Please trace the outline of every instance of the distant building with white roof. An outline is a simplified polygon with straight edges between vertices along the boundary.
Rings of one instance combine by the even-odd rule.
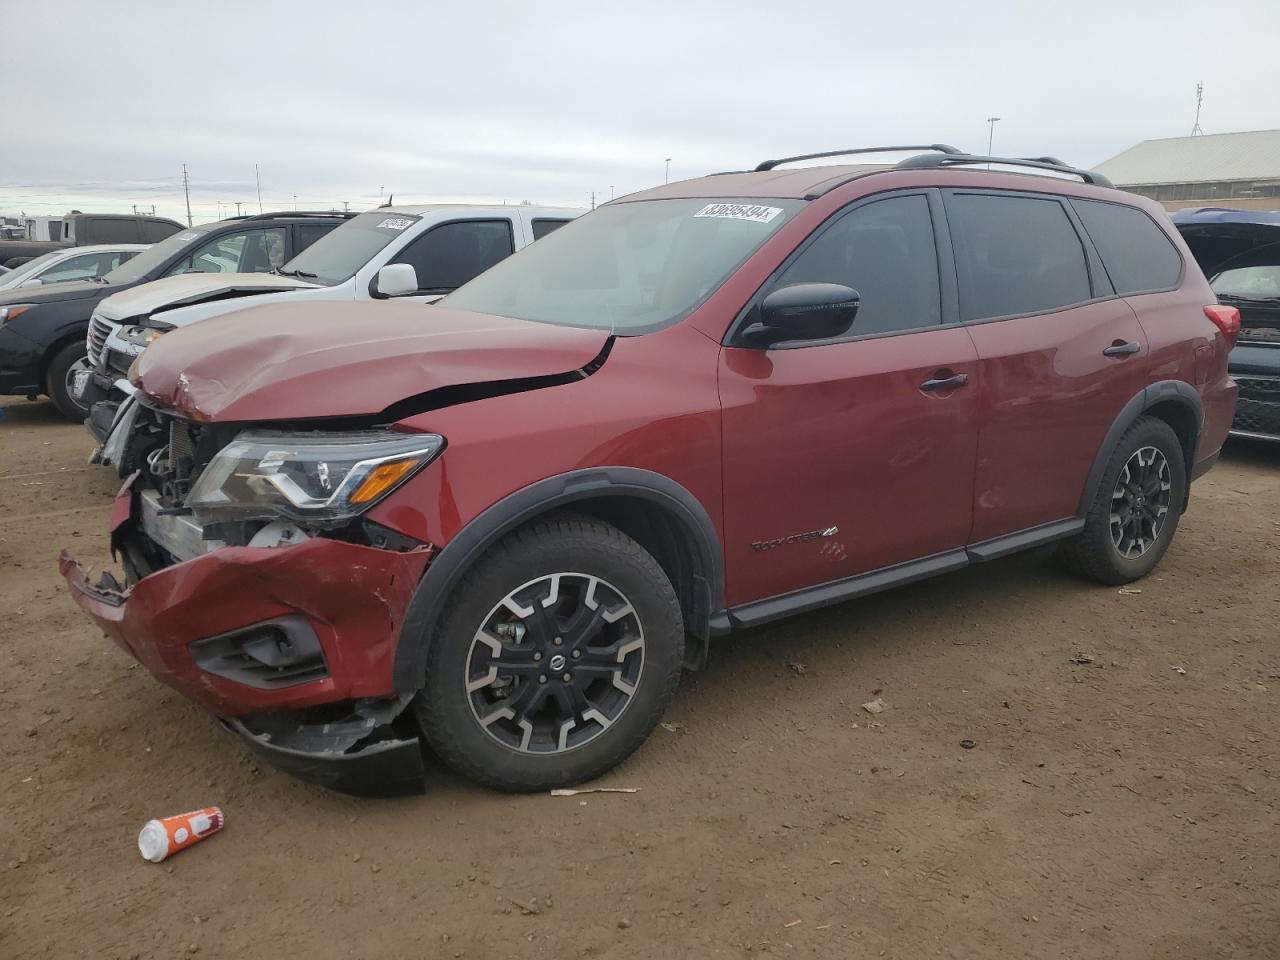
[[[1170,212],[1187,207],[1220,206],[1254,210],[1280,210],[1280,129],[1145,140],[1095,167],[1118,187],[1157,200]]]

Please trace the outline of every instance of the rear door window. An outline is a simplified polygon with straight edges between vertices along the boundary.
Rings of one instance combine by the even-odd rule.
[[[338,224],[320,224],[297,224],[294,228],[295,247],[292,255],[296,256],[335,228]]]
[[[1064,207],[1057,198],[988,194],[952,193],[945,198],[956,266],[962,319],[970,321],[1050,311],[1089,301],[1092,296],[1084,246]]]
[[[1117,293],[1122,295],[1171,289],[1177,286],[1182,272],[1182,260],[1169,237],[1141,210],[1111,202],[1073,199],[1072,203],[1102,261]]]
[[[854,336],[894,332],[938,325],[941,321],[938,265],[933,227],[927,199],[924,195],[907,195],[880,200],[855,208],[826,228],[779,276],[773,288],[808,282],[838,283],[852,288],[860,294],[860,305],[850,334]]]
[[[452,221],[432,228],[411,243],[394,258],[393,263],[407,263],[413,266],[417,275],[418,289],[424,292],[450,291],[461,286],[510,255],[514,249],[512,225],[510,219]]]

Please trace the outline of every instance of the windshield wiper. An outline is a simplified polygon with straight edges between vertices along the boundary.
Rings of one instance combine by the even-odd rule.
[[[281,276],[289,276],[307,279],[316,279],[318,275],[314,273],[298,270],[290,270],[278,269],[273,272]]]

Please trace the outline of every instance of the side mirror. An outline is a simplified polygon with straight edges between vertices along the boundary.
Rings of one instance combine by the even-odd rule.
[[[767,295],[758,310],[758,320],[743,331],[744,337],[751,343],[763,346],[785,341],[827,339],[845,334],[853,323],[860,303],[859,293],[846,285],[830,283],[798,283],[777,289]]]
[[[374,293],[381,298],[401,296],[416,293],[419,289],[417,276],[415,268],[410,264],[388,264],[380,268],[377,273],[374,280]]]
[[[42,286],[44,281],[40,278],[31,278],[19,284],[19,288]]]

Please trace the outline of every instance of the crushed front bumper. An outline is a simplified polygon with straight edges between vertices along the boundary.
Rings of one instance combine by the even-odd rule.
[[[210,712],[272,762],[302,778],[352,793],[403,793],[413,782],[421,790],[421,761],[416,733],[395,720],[407,701],[393,691],[392,666],[400,628],[412,594],[428,562],[430,547],[398,552],[317,537],[294,545],[268,548],[225,547],[157,571],[126,589],[106,577],[92,585],[81,566],[64,550],[58,564],[74,600],[109,638],[145,666],[155,677]],[[215,663],[203,650],[230,637],[247,636],[281,623],[300,624],[322,653],[324,660],[301,675],[247,674],[226,668],[227,658],[220,654]],[[337,712],[351,706],[358,712],[383,711],[360,737],[332,736]],[[113,510],[113,531],[128,530],[130,497],[127,483]],[[396,703],[395,713],[385,713],[387,703]],[[290,723],[282,733],[281,717]]]

